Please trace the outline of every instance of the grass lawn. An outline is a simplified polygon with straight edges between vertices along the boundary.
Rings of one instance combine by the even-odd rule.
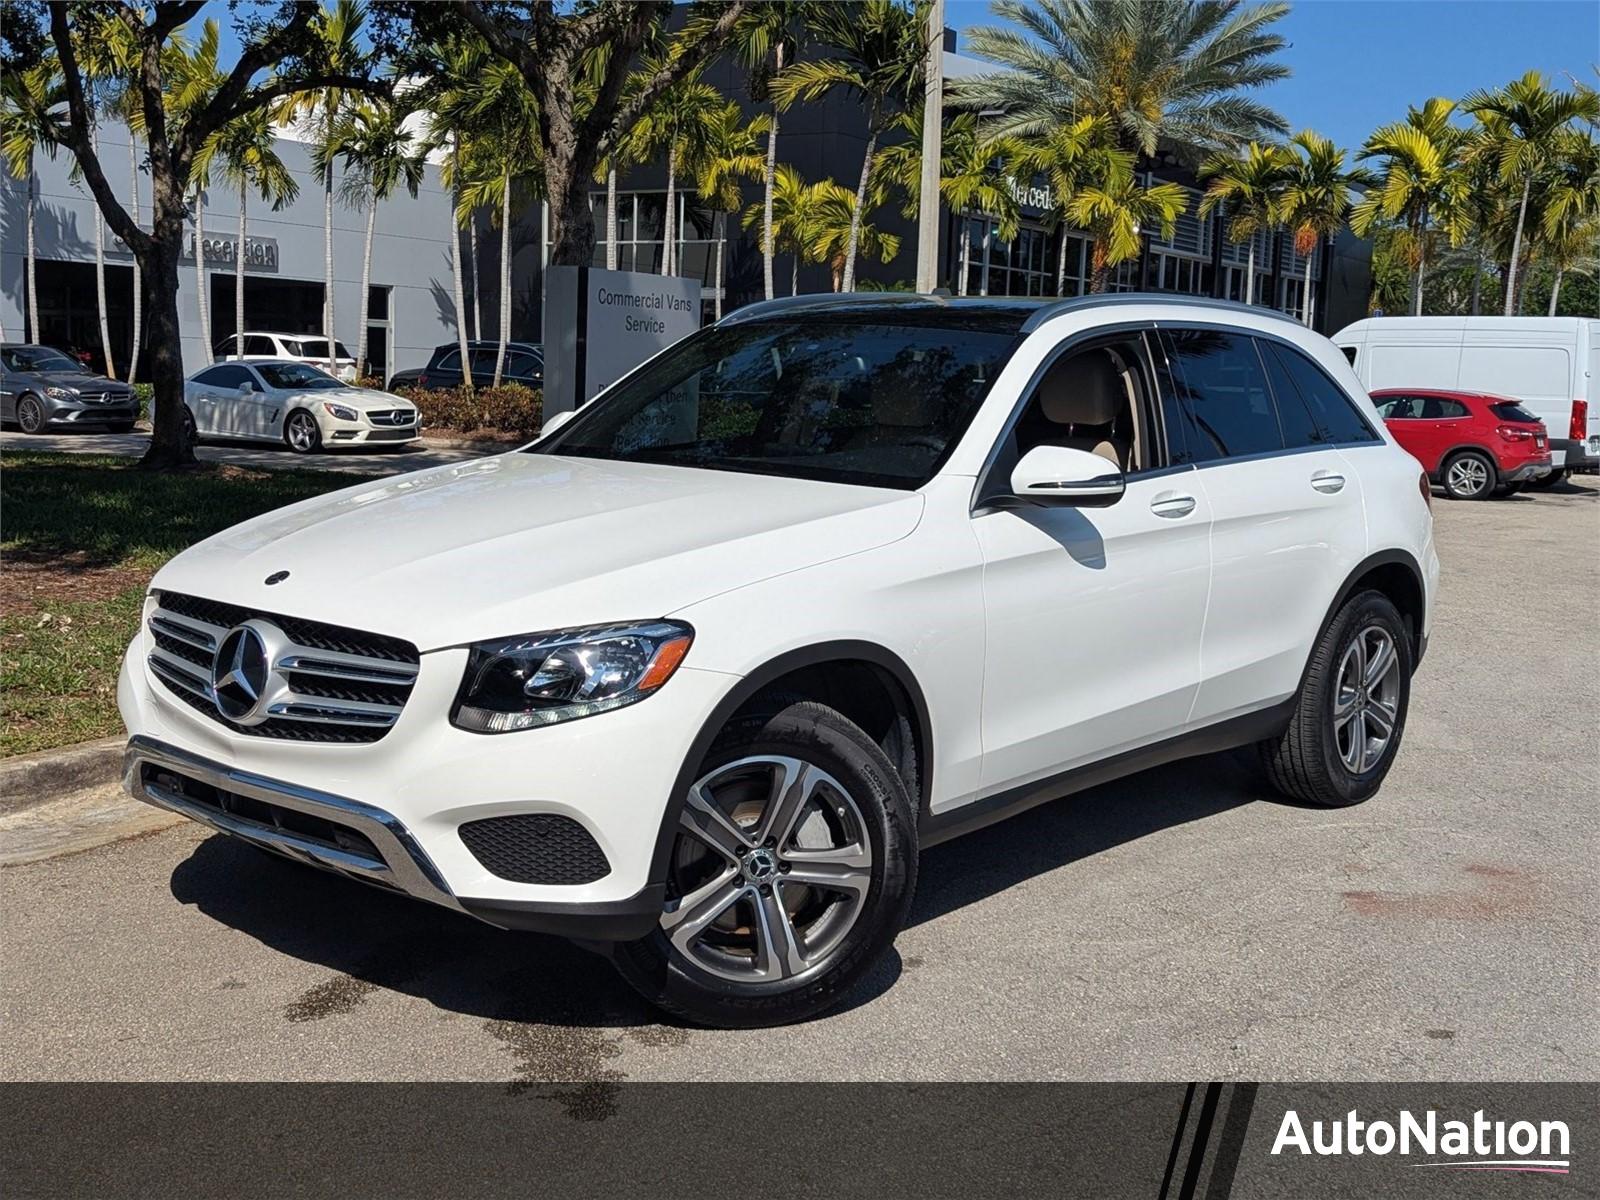
[[[173,473],[142,473],[130,459],[9,451],[0,465],[0,757],[121,733],[114,691],[121,656],[136,631],[147,580],[168,558],[199,540],[256,514],[363,481],[349,474],[207,466]]]

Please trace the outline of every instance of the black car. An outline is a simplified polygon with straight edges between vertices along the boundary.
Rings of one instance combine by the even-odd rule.
[[[17,423],[28,434],[44,433],[52,426],[102,425],[117,433],[130,432],[138,415],[138,403],[130,386],[87,371],[82,365],[59,350],[40,345],[0,343],[0,421]]]
[[[400,388],[446,389],[462,386],[462,376],[459,343],[453,342],[436,346],[426,367],[397,372],[389,378],[387,390],[394,391]],[[543,385],[543,350],[540,344],[524,342],[507,342],[502,382],[541,390]],[[495,363],[499,348],[499,341],[472,340],[467,343],[472,365],[473,387],[488,388],[493,383]]]

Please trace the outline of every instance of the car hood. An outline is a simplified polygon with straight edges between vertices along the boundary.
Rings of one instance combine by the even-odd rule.
[[[279,509],[215,535],[174,558],[157,574],[152,586],[273,612],[403,637],[425,650],[527,632],[666,615],[721,592],[887,544],[911,533],[921,515],[923,498],[917,493],[756,475],[514,452],[365,484]],[[265,580],[282,572],[289,575],[270,587]]]
[[[39,379],[51,386],[65,387],[80,391],[103,392],[131,394],[131,390],[127,385],[104,377],[77,371],[46,371],[42,372],[29,373],[29,377]]]
[[[346,405],[363,411],[415,407],[411,402],[403,398],[380,390],[354,387],[336,389],[328,388],[289,390],[285,394],[298,398],[327,401]]]

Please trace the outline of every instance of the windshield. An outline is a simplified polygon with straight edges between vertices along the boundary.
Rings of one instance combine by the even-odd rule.
[[[347,387],[343,382],[308,364],[286,364],[269,363],[254,365],[270,387],[285,390],[309,390]]]
[[[926,325],[820,320],[814,316],[804,320],[772,320],[709,328],[689,337],[617,385],[535,452],[770,474],[910,489],[926,483],[962,434],[1017,341],[1016,329],[940,323]]]
[[[327,359],[327,341],[321,338],[300,340],[284,339],[284,344],[290,353],[300,357],[318,359]],[[334,341],[336,359],[346,359],[350,357],[349,353],[341,342]]]
[[[43,347],[15,347],[0,350],[0,358],[7,369],[20,372],[48,372],[69,371],[78,372],[82,370],[80,365],[58,351]]]

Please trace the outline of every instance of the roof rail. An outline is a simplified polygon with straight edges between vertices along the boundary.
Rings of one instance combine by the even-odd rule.
[[[759,301],[746,305],[723,317],[718,325],[727,325],[770,316],[796,308],[832,308],[864,303],[878,303],[891,302],[942,305],[948,297],[916,293],[879,291],[857,291],[838,293],[808,293]]]
[[[1042,306],[1029,317],[1022,326],[1022,333],[1031,332],[1048,320],[1057,316],[1096,308],[1132,305],[1153,305],[1214,308],[1283,320],[1297,326],[1301,324],[1296,318],[1275,309],[1233,301],[1170,293],[1128,292],[1072,297]]]

